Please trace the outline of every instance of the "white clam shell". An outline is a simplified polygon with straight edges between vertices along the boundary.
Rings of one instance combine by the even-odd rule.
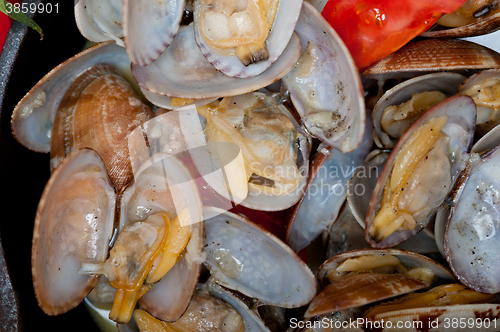
[[[310,179],[302,200],[295,206],[291,225],[288,230],[287,241],[291,248],[297,252],[308,246],[312,241],[324,231],[328,230],[330,226],[337,218],[339,212],[346,198],[348,189],[348,182],[358,167],[362,164],[363,160],[369,152],[373,146],[372,127],[368,124],[361,144],[355,151],[348,153],[343,153],[336,151],[332,151],[333,156],[323,157],[323,162],[319,165],[314,165],[315,170],[314,179]]]
[[[99,275],[78,274],[83,263],[104,263],[107,257],[109,242],[112,235],[116,199],[114,189],[108,178],[103,162],[95,151],[88,149],[74,151],[64,159],[52,175],[43,192],[36,215],[33,237],[32,256],[32,270],[35,293],[39,304],[46,313],[54,315],[63,313],[77,306],[98,281]]]
[[[496,148],[482,157],[481,161],[473,162],[463,177],[454,199],[454,205],[451,210],[444,238],[444,249],[448,262],[459,280],[467,286],[482,293],[496,293],[500,291],[500,283],[498,277],[500,273],[500,267],[497,263],[497,255],[499,248],[498,220],[500,220],[500,204],[499,200],[500,182],[497,174],[500,161],[500,149]]]
[[[261,75],[247,79],[243,79],[226,76],[214,68],[203,56],[195,42],[193,24],[180,28],[172,43],[154,62],[146,66],[140,66],[132,65],[133,76],[141,87],[153,93],[173,97],[199,99],[216,98],[237,95],[260,89],[283,77],[294,65],[300,56],[300,39],[296,36],[292,36],[281,57]]]
[[[94,42],[101,42],[115,40],[118,45],[124,46],[123,41],[119,38],[123,38],[122,19],[122,0],[75,0],[75,15],[77,26],[84,37]]]
[[[207,260],[205,264],[210,270],[212,275],[216,282],[228,288],[233,289],[247,296],[257,299],[265,304],[288,308],[298,307],[307,304],[314,296],[316,292],[316,281],[311,271],[296,255],[290,248],[274,236],[242,217],[216,208],[205,208],[206,231],[205,240],[205,249],[207,253]]]
[[[210,294],[215,297],[222,300],[230,305],[239,313],[242,318],[244,322],[245,328],[245,332],[270,332],[269,328],[265,324],[258,314],[258,312],[251,309],[239,298],[229,291],[225,289],[212,280],[210,278],[205,285]]]
[[[225,75],[232,77],[247,78],[256,76],[267,70],[283,53],[292,36],[295,25],[299,16],[303,0],[283,0],[279,3],[272,28],[266,40],[266,46],[268,50],[269,56],[268,60],[247,66],[243,65],[239,58],[235,55],[231,56],[225,56],[218,53],[209,46],[204,39],[200,31],[199,22],[201,13],[199,1],[196,1],[194,7],[194,27],[196,42],[204,56],[214,67]]]
[[[302,41],[302,55],[295,67],[282,79],[284,86],[289,90],[291,99],[301,118],[303,124],[311,134],[332,147],[345,153],[354,151],[361,143],[365,129],[365,107],[362,86],[358,71],[346,46],[336,32],[314,7],[306,2],[302,8],[301,14],[297,23],[296,30]],[[311,120],[312,113],[323,112],[331,113],[332,117],[340,118],[339,125],[330,131],[326,133]]]

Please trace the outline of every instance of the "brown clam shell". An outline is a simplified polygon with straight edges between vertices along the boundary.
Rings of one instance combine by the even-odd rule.
[[[494,32],[500,29],[500,13],[497,13],[486,18],[470,24],[465,25],[460,27],[444,29],[426,31],[420,36],[431,38],[460,38],[477,36],[486,34]],[[438,24],[436,27],[440,27]]]
[[[93,148],[103,160],[110,178],[119,194],[133,178],[133,174],[128,151],[128,135],[137,127],[154,117],[152,110],[137,95],[128,81],[122,76],[118,70],[107,65],[98,65],[83,72],[72,84],[68,89],[61,102],[55,117],[52,135],[51,148],[51,169],[57,167],[61,160],[72,151],[79,148]]]
[[[107,257],[109,241],[112,235],[116,196],[112,185],[107,176],[103,162],[95,151],[88,149],[74,150],[52,174],[44,190],[37,209],[33,233],[32,256],[32,269],[33,285],[39,306],[49,315],[59,315],[76,307],[86,296],[99,280],[100,275],[86,275],[78,272],[83,263],[104,263]]]
[[[410,43],[365,70],[362,75],[366,77],[382,74],[409,72],[457,71],[462,70],[478,70],[494,68],[500,68],[500,54],[488,48],[478,44],[462,40],[452,39],[429,39]]]
[[[363,273],[365,274],[357,274],[346,277],[337,282],[328,285],[313,299],[304,315],[305,319],[315,316],[357,307],[403,294],[427,287],[428,283],[409,276],[398,274]]]

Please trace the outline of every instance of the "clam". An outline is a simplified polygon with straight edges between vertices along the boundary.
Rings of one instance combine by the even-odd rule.
[[[457,92],[459,86],[467,78],[459,73],[441,72],[419,76],[406,80],[385,92],[375,106],[372,113],[374,128],[374,136],[375,142],[379,148],[393,148],[397,141],[410,126],[422,114],[436,104],[453,95]]]
[[[135,324],[119,325],[119,331],[138,331],[188,331],[214,329],[225,332],[250,332],[254,331],[269,332],[269,330],[256,311],[249,307],[249,303],[247,298],[240,294],[218,285],[211,278],[203,284],[199,285],[197,290],[194,294],[189,306],[182,316],[174,322],[168,322],[157,319],[146,311],[142,309],[137,309],[134,314]]]
[[[39,152],[50,152],[52,130],[54,119],[62,99],[76,77],[87,69],[96,65],[108,65],[117,68],[125,78],[132,80],[130,72],[130,62],[124,48],[108,42],[100,44],[85,50],[59,65],[41,79],[24,97],[15,108],[12,117],[12,132],[18,142],[29,149]]]
[[[367,317],[363,324],[364,329],[379,326],[378,331],[420,331],[424,329],[427,331],[437,331],[456,330],[450,323],[456,321],[468,322],[467,328],[474,330],[495,331],[494,323],[500,316],[500,305],[496,304],[471,304],[469,305],[457,305],[410,309],[404,310],[398,310]],[[394,328],[402,322],[405,324],[401,329]],[[381,324],[382,320],[386,324]]]
[[[365,222],[367,214],[369,202],[376,184],[389,155],[389,151],[373,150],[366,159],[367,161],[361,166],[357,170],[349,181],[347,193],[348,213],[349,217],[343,223],[337,224],[340,220],[335,223],[330,231],[330,242],[332,237],[340,240],[335,243],[342,243],[342,246],[352,247],[350,250],[366,248],[370,247],[366,239],[361,240],[360,235],[362,231],[364,236]],[[427,254],[436,253],[439,251],[432,236],[427,229],[421,232],[397,245],[395,248],[406,250],[422,254]],[[333,235],[334,230],[338,230],[340,234]],[[342,233],[341,241],[339,236]],[[334,253],[337,254],[341,253],[341,251]],[[349,230],[348,234],[345,229]]]
[[[308,318],[319,315],[361,306],[427,287],[431,284],[454,280],[452,274],[445,268],[427,257],[418,254],[396,249],[361,249],[337,255],[330,258],[322,264],[318,271],[318,281],[325,287],[311,302],[304,316]]]
[[[463,173],[454,193],[454,205],[451,209],[444,237],[444,249],[448,261],[457,278],[464,284],[473,289],[485,293],[496,293],[500,291],[500,285],[497,278],[498,272],[497,264],[492,262],[497,247],[496,243],[498,223],[498,189],[499,183],[496,175],[497,165],[500,155],[497,147],[481,157],[475,156]]]
[[[302,40],[302,55],[295,66],[282,80],[284,86],[289,92],[291,100],[297,112],[301,122],[305,127],[307,131],[325,143],[344,153],[354,151],[361,143],[365,129],[365,110],[362,89],[358,71],[350,54],[341,39],[329,24],[313,6],[307,2],[303,4],[301,14],[297,23],[295,30]]]
[[[32,251],[32,264],[33,284],[39,305],[47,314],[56,315],[63,313],[77,306],[86,296],[99,279],[97,275],[83,275],[78,273],[81,265],[85,263],[104,263],[108,253],[108,245],[113,233],[113,220],[115,212],[116,197],[113,186],[107,176],[103,162],[93,150],[76,150],[66,158],[52,175],[43,192],[35,220]]]
[[[286,2],[276,0],[261,2],[255,0],[237,1],[205,0],[195,0],[194,5],[194,30],[197,44],[205,57],[216,69],[228,76],[242,78],[253,77],[262,73],[267,69],[281,56],[290,40],[302,6],[302,0],[290,0]]]
[[[446,14],[439,19],[435,26],[428,31],[423,33],[421,36],[435,38],[459,38],[476,36],[490,33],[500,29],[500,7],[497,1],[493,0],[468,0],[460,7],[452,13]]]
[[[458,90],[458,94],[462,94],[470,96],[474,101],[476,103],[477,109],[476,132],[479,137],[483,136],[494,127],[500,123],[500,116],[498,112],[500,108],[500,69],[493,69],[484,71],[483,71],[473,75],[465,81],[463,83]]]
[[[119,194],[132,180],[133,176],[128,154],[127,138],[130,132],[154,116],[151,110],[137,95],[130,84],[120,73],[117,69],[106,65],[97,65],[87,70],[77,77],[68,89],[60,102],[54,120],[53,129],[51,135],[51,167],[55,169],[62,159],[75,149],[87,147],[95,150],[103,160],[112,182]]]
[[[335,221],[346,198],[348,181],[361,164],[373,145],[371,126],[369,124],[365,131],[362,143],[354,152],[346,153],[335,151],[329,151],[325,148],[319,150],[313,158],[311,165],[311,173],[308,180],[307,188],[301,200],[294,206],[287,229],[287,241],[291,248],[298,252],[306,247],[318,236],[323,232],[328,230]]]
[[[258,301],[260,305],[264,304],[287,308],[293,308],[305,305],[312,299],[316,292],[316,283],[313,275],[309,268],[302,262],[290,248],[274,236],[255,225],[247,219],[237,215],[214,208],[205,208],[206,227],[205,248],[207,255],[205,264],[209,269],[215,282],[222,286],[235,290]],[[276,274],[276,270],[281,272]]]
[[[428,39],[426,40],[421,40],[410,43],[365,70],[362,74],[366,78],[389,77],[407,77],[412,74],[439,71],[450,71],[481,70],[500,67],[500,54],[484,46],[463,40],[453,39]]]
[[[184,112],[181,118],[181,125],[190,149],[209,144],[206,155],[194,156],[193,160],[198,170],[205,180],[218,194],[231,201],[256,210],[273,211],[283,210],[293,205],[299,200],[307,182],[309,146],[308,140],[298,131],[288,116],[288,112],[285,106],[275,101],[273,97],[260,91],[224,99],[215,105],[197,109],[207,120],[203,131],[197,115]],[[226,185],[209,174],[222,167],[225,171],[221,176],[227,177]]]
[[[257,90],[270,84],[284,76],[295,64],[300,54],[300,39],[293,34],[283,53],[265,72],[260,75],[246,79],[231,77],[225,75],[216,69],[203,56],[195,42],[193,24],[180,28],[172,43],[154,62],[146,66],[132,65],[132,72],[135,79],[141,87],[155,94],[188,99],[203,99],[237,95]]]
[[[40,202],[34,232],[32,269],[34,277],[34,285],[40,305],[47,314],[55,315],[68,311],[81,302],[97,281],[101,274],[105,274],[110,281],[110,285],[117,289],[110,318],[119,322],[128,321],[136,302],[158,279],[163,286],[171,287],[180,294],[169,306],[170,319],[175,320],[183,313],[188,304],[195,287],[203,258],[202,245],[201,203],[196,186],[189,190],[177,191],[175,180],[194,185],[186,168],[174,157],[166,155],[155,155],[152,163],[146,164],[136,178],[137,182],[124,192],[120,207],[111,183],[108,179],[102,162],[94,150],[76,150],[63,160],[51,177]],[[120,222],[118,237],[112,237],[116,218]],[[108,258],[108,245],[112,247]],[[182,254],[178,263],[176,258]]]
[[[75,2],[75,17],[77,25],[82,35],[89,40],[95,42],[101,42],[113,40],[120,46],[125,46],[122,39],[124,35],[122,25],[122,0],[80,0]]]
[[[137,65],[142,66],[149,64],[157,58],[168,46],[174,38],[179,28],[186,4],[186,0],[178,0],[159,2],[127,0],[123,2],[123,34],[125,38],[125,45],[131,62]]]
[[[392,151],[380,175],[372,195],[368,209],[366,221],[366,237],[372,246],[381,247],[390,247],[398,244],[423,229],[447,196],[460,171],[464,169],[472,143],[476,114],[475,105],[470,97],[464,96],[454,96],[433,107],[422,116],[408,129]]]

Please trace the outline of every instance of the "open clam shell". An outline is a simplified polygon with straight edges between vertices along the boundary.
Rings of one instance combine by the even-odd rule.
[[[449,71],[472,70],[478,70],[496,68],[500,67],[500,54],[486,47],[469,41],[454,39],[427,39],[409,43],[390,55],[365,70],[362,75],[368,78],[375,78],[382,75],[389,76],[400,76],[404,73],[421,72]]]
[[[225,105],[206,115],[210,122],[204,129],[194,108],[182,110],[179,114],[180,127],[191,156],[197,169],[207,183],[214,191],[225,199],[252,209],[266,211],[279,211],[291,207],[301,198],[307,182],[309,166],[309,139],[296,130],[293,123],[288,120],[286,107],[260,91],[224,100]]]
[[[142,66],[149,64],[159,56],[172,41],[179,28],[181,20],[186,4],[186,0],[161,1],[157,2],[126,0],[123,3],[123,32],[125,39],[125,44],[129,57],[134,64]]]
[[[465,285],[477,291],[484,293],[496,293],[500,291],[500,284],[497,277],[500,272],[495,256],[498,249],[498,236],[497,232],[500,207],[498,199],[498,191],[500,187],[497,174],[500,158],[500,149],[497,147],[472,164],[464,173],[460,179],[460,185],[456,187],[455,203],[451,210],[444,238],[444,249],[448,261],[457,278]]]
[[[119,194],[133,179],[132,169],[128,151],[127,138],[132,131],[148,120],[154,117],[154,112],[138,97],[130,83],[113,67],[105,65],[97,65],[85,71],[75,79],[61,100],[55,116],[51,137],[51,168],[55,169],[62,159],[72,151],[79,148],[93,148],[103,160],[110,178]]]
[[[347,201],[351,217],[356,221],[357,225],[351,225],[353,222],[346,222],[344,226],[336,226],[339,221],[334,224],[330,232],[339,227],[350,230],[341,237],[345,246],[353,246],[351,250],[356,249],[367,248],[370,246],[366,239],[360,240],[360,233],[363,232],[363,238],[369,202],[375,187],[386,161],[389,156],[389,151],[373,150],[367,158],[368,161],[359,168],[349,181],[347,192]],[[434,239],[426,233],[426,229],[423,231],[397,245],[396,248],[410,251],[422,254],[434,253],[438,252]]]
[[[291,100],[300,117],[302,124],[306,127],[308,132],[327,144],[344,153],[354,151],[361,143],[365,129],[365,110],[363,94],[363,90],[357,69],[349,52],[341,39],[329,24],[313,6],[305,2],[295,29],[302,41],[302,54],[297,64],[282,80],[285,87],[289,92]]]
[[[325,286],[329,283],[328,276],[332,271],[347,259],[370,255],[378,256],[389,255],[396,256],[403,265],[408,269],[419,267],[423,267],[432,271],[434,275],[433,283],[438,284],[453,281],[454,277],[449,270],[433,260],[425,256],[409,251],[397,249],[360,249],[336,255],[331,257],[322,264],[318,270],[317,276],[321,286]]]
[[[269,332],[269,329],[261,318],[256,310],[255,311],[250,308],[247,303],[242,300],[239,296],[225,288],[219,285],[211,279],[206,283],[206,287],[210,294],[215,297],[220,299],[229,304],[239,313],[242,318],[244,322],[245,328],[245,332]]]
[[[74,152],[67,157],[52,175],[43,192],[36,215],[33,235],[32,262],[33,285],[39,305],[47,314],[56,315],[63,313],[75,307],[83,300],[98,281],[100,275],[87,275],[78,273],[83,263],[104,263],[108,254],[108,247],[113,231],[116,198],[114,189],[108,178],[103,162],[95,151],[88,149],[82,149]]]
[[[347,202],[354,217],[363,228],[364,229],[366,222],[366,218],[368,207],[372,194],[382,170],[389,156],[389,151],[373,150],[367,158],[368,159],[353,175],[349,180],[347,192]]]
[[[367,214],[366,225],[366,238],[373,247],[390,247],[398,244],[425,228],[438,207],[446,197],[461,170],[465,168],[465,162],[472,144],[476,114],[475,105],[470,97],[460,95],[449,98],[425,113],[409,128],[392,151],[381,173],[371,198]],[[416,151],[412,142],[423,134],[424,128],[429,128],[429,133],[435,136],[435,143],[429,142],[430,151],[425,149],[414,156],[410,156]],[[413,224],[404,229],[404,224],[392,223],[397,220],[395,216],[412,218]],[[433,161],[431,169],[436,169],[436,162],[442,162],[438,172],[424,171],[426,165],[430,165],[429,160]],[[440,131],[433,132],[432,124],[438,121],[442,124]],[[411,167],[403,167],[400,163],[404,160],[415,165]],[[417,190],[408,189],[410,185],[415,186],[421,191],[421,196]],[[439,155],[429,156],[428,151]],[[430,181],[428,187],[424,186],[425,181]],[[407,151],[403,156],[399,151]],[[426,202],[419,205],[414,202]],[[418,174],[425,174],[421,179]],[[405,173],[404,177],[398,176]]]
[[[97,45],[85,50],[59,65],[46,75],[23,97],[14,110],[11,123],[13,134],[19,143],[32,150],[39,152],[50,152],[50,147],[53,122],[61,100],[69,87],[79,74],[91,67],[98,64],[109,65],[116,68],[127,78],[131,79],[130,70],[130,61],[127,56],[125,49],[110,42]]]
[[[431,38],[459,38],[470,37],[488,34],[497,31],[500,27],[500,13],[498,10],[498,2],[495,6],[495,1],[489,1],[493,6],[493,10],[490,9],[489,11],[474,20],[472,18],[472,22],[464,25],[452,27],[446,27],[440,24],[439,19],[436,25],[421,35],[421,36]],[[483,10],[489,5],[486,1],[486,5]],[[448,18],[451,14],[447,14]],[[482,2],[476,1],[480,3]]]
[[[194,36],[193,24],[180,28],[172,43],[154,62],[146,66],[140,66],[132,65],[132,72],[136,80],[141,87],[153,93],[173,97],[193,99],[220,98],[218,97],[237,95],[257,90],[266,86],[281,78],[294,66],[300,55],[300,37],[293,35],[282,55],[263,74],[247,79],[243,79],[226,76],[213,67],[204,57],[196,44]]]
[[[460,86],[457,93],[470,96],[476,104],[477,108],[476,133],[479,137],[483,136],[494,127],[500,123],[500,92],[495,92],[500,83],[500,69],[492,69],[483,71],[482,71],[471,76]]]
[[[328,277],[340,264],[349,259],[366,256],[380,257],[386,255],[395,256],[405,268],[409,270],[415,268],[423,268],[432,272],[431,283],[440,283],[454,279],[451,273],[445,268],[427,257],[407,251],[395,249],[360,249],[331,257],[321,265],[318,271],[318,280],[325,288],[313,299],[304,317],[310,317],[361,306],[427,287],[430,283],[403,274],[365,273],[347,275],[329,284]]]
[[[430,91],[438,91],[443,93],[448,97],[455,95],[460,84],[467,78],[461,74],[448,72],[439,72],[415,77],[407,80],[397,85],[384,93],[375,106],[372,114],[374,129],[374,136],[375,142],[379,148],[393,148],[399,138],[390,136],[384,129],[383,120],[384,111],[389,106],[399,105],[411,99],[413,95]],[[406,118],[399,121],[395,121],[397,124],[398,132],[403,132],[418,118],[414,118],[411,122]]]
[[[309,268],[296,255],[290,248],[274,236],[255,225],[247,219],[231,213],[214,208],[205,208],[206,231],[205,240],[205,249],[207,253],[207,259],[205,263],[215,281],[222,286],[235,290],[245,295],[258,300],[265,304],[288,308],[299,307],[308,303],[314,296],[316,292],[316,284],[314,276]]]
[[[287,242],[294,251],[298,252],[309,245],[312,241],[324,231],[328,230],[331,224],[334,223],[345,200],[347,195],[347,191],[348,181],[361,164],[373,145],[372,132],[372,126],[368,124],[361,144],[355,151],[348,153],[343,153],[336,151],[330,151],[327,155],[320,150],[314,156],[308,181],[307,188],[302,198],[294,207],[287,229]]]
[[[174,98],[166,96],[153,93],[141,87],[141,91],[147,100],[158,107],[168,110],[178,110],[186,106],[193,105],[196,107],[200,107],[208,104],[218,99],[219,98],[197,99],[189,99],[193,102],[187,105],[177,106],[175,102],[172,102]]]
[[[254,77],[266,71],[283,53],[293,35],[293,31],[299,16],[303,0],[295,0],[279,1],[273,24],[265,42],[269,59],[245,66],[242,62],[236,55],[225,55],[220,53],[208,43],[206,39],[204,38],[205,34],[200,26],[202,20],[202,16],[207,9],[208,5],[204,1],[196,0],[194,4],[194,30],[197,44],[205,58],[218,70],[227,76],[233,77],[244,78]]]
[[[94,42],[101,42],[113,40],[120,46],[124,46],[123,41],[120,39],[123,37],[122,20],[122,0],[79,0],[75,2],[75,15],[77,26],[84,37]]]

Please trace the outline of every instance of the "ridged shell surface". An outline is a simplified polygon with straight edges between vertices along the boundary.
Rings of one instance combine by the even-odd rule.
[[[111,180],[119,193],[131,181],[133,177],[128,150],[127,137],[134,129],[154,116],[151,110],[136,94],[128,81],[124,79],[117,70],[109,66],[96,66],[86,71],[76,79],[66,93],[61,102],[55,118],[52,134],[51,155],[51,167],[55,168],[65,156],[75,149],[87,147],[95,150],[102,158],[106,166]]]

